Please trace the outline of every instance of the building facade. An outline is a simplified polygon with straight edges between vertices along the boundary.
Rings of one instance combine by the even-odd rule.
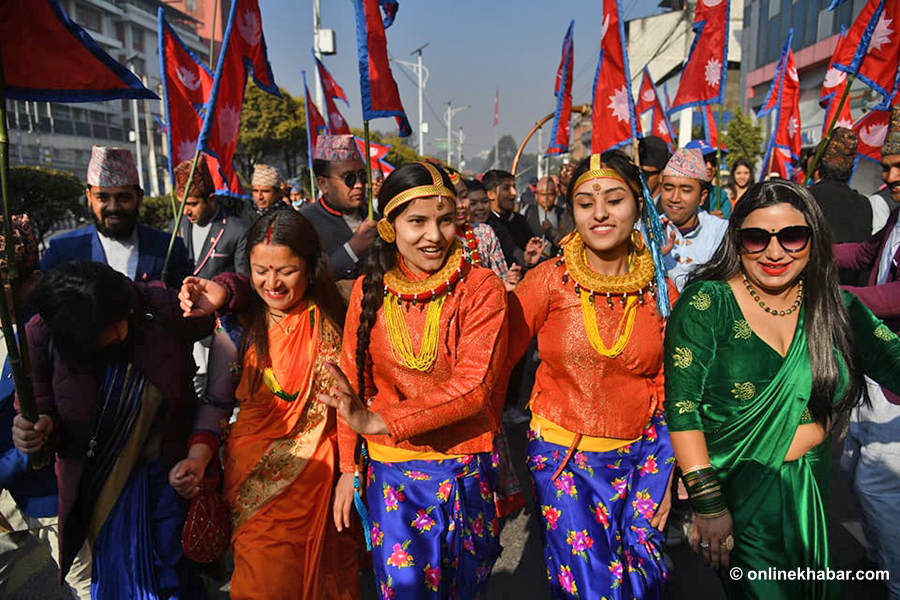
[[[156,195],[170,190],[165,133],[162,126],[163,103],[157,100],[90,102],[72,104],[7,100],[11,165],[42,165],[73,172],[83,180],[93,144],[127,147],[134,152],[140,146],[139,164],[145,193]],[[161,96],[157,25],[157,9],[163,7],[167,19],[187,46],[199,57],[209,57],[209,43],[200,36],[201,21],[173,7],[177,3],[154,0],[60,0],[60,4],[72,20],[79,24],[110,55],[142,78],[146,87]],[[181,4],[192,5],[190,0],[183,0]]]

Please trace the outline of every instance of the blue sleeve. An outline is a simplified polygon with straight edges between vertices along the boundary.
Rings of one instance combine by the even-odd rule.
[[[46,272],[52,269],[59,264],[60,261],[58,252],[57,245],[53,240],[51,240],[47,249],[41,258],[40,267],[43,272]]]

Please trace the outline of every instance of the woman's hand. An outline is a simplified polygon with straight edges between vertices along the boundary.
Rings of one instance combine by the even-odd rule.
[[[53,430],[53,420],[49,415],[43,414],[39,416],[37,422],[33,422],[18,414],[13,419],[12,436],[15,447],[26,455],[34,455],[39,453],[46,443]]]
[[[524,251],[524,261],[527,265],[532,266],[536,265],[539,261],[544,252],[549,245],[549,243],[538,237],[533,237],[528,242]]]
[[[669,514],[671,510],[672,502],[672,479],[675,469],[673,468],[670,474],[665,494],[656,512],[650,522],[651,526],[655,528],[660,532],[664,532]]]
[[[515,263],[507,272],[504,281],[504,285],[508,293],[514,291],[518,283],[522,277],[522,270],[520,266]]]
[[[726,539],[733,534],[733,525],[730,512],[726,512],[723,516],[708,518],[696,515],[691,538],[691,545],[693,550],[702,554],[709,565],[716,569],[728,567],[730,552],[726,547]]]
[[[354,392],[347,378],[336,364],[327,362],[326,366],[334,378],[336,386],[332,388],[331,394],[317,394],[317,399],[321,402],[338,410],[340,414],[355,432],[362,435],[388,435],[389,431],[383,419],[378,413],[370,411],[361,401]]]
[[[335,489],[333,509],[334,523],[338,532],[342,532],[346,528],[350,528],[350,516],[354,501],[354,474],[350,473],[342,473],[338,481]]]
[[[194,444],[189,450],[188,457],[178,462],[171,470],[169,474],[169,485],[183,498],[191,498],[199,491],[199,487],[212,456],[212,449],[205,444]]]
[[[227,300],[227,289],[214,281],[191,276],[184,279],[181,289],[178,296],[184,317],[201,317],[209,315],[222,308]]]

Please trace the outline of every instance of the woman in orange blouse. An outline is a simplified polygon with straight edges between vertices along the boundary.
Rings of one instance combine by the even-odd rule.
[[[382,598],[481,597],[486,593],[490,572],[500,551],[494,492],[495,467],[491,444],[500,425],[500,406],[492,404],[491,395],[506,349],[506,294],[502,282],[490,271],[464,261],[462,243],[456,238],[454,189],[447,173],[429,163],[408,163],[387,177],[379,194],[379,234],[365,274],[354,285],[344,331],[341,366],[353,384],[335,367],[338,387],[319,398],[339,408],[340,479],[335,500],[335,522],[339,529],[348,526],[354,487],[361,488],[355,458],[359,433],[364,437],[360,449],[370,460],[365,475],[369,536],[374,567]]]
[[[259,218],[247,232],[248,266],[253,292],[247,312],[223,316],[211,349],[205,402],[223,407],[226,420],[235,401],[240,410],[224,441],[224,495],[231,508],[234,564],[230,593],[232,599],[287,600],[295,598],[349,600],[359,597],[357,549],[352,531],[339,533],[330,525],[330,507],[337,470],[336,412],[316,399],[316,393],[328,389],[335,383],[325,364],[338,358],[345,305],[331,278],[322,245],[310,222],[296,211],[278,211]],[[192,299],[191,315],[221,307],[219,283],[191,277],[186,278],[181,297]],[[174,488],[185,495],[192,495],[207,465],[192,452],[175,470]],[[208,423],[209,429],[218,429],[218,423]]]
[[[559,260],[544,262],[525,276],[510,299],[509,318],[510,344],[504,367],[505,376],[536,335],[541,359],[530,403],[533,418],[529,432],[528,463],[532,475],[543,535],[548,575],[554,598],[662,598],[665,569],[660,552],[663,530],[670,502],[668,489],[674,458],[662,415],[663,395],[663,335],[668,307],[676,293],[660,268],[661,250],[655,243],[662,237],[653,205],[643,193],[639,170],[624,154],[614,151],[587,158],[574,170],[566,198],[577,229],[561,241],[564,255]],[[646,248],[638,223],[651,232],[652,248]]]

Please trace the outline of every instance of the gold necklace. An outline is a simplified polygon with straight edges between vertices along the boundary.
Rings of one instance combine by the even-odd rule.
[[[277,314],[270,311],[269,312],[270,317],[272,317],[272,321],[285,335],[289,335],[293,329],[289,326],[285,329],[280,322],[286,315],[282,314]]]
[[[752,287],[746,276],[742,274],[744,284],[751,296],[764,311],[774,316],[785,316],[789,315],[798,309],[802,303],[804,292],[804,286],[803,279],[799,280],[799,285],[795,302],[791,307],[785,310],[781,310],[773,309],[766,304]]]
[[[575,292],[579,295],[585,332],[593,349],[602,356],[609,358],[616,358],[623,352],[632,334],[636,318],[638,301],[643,306],[645,289],[653,294],[653,281],[654,269],[652,259],[648,250],[636,251],[631,255],[629,273],[617,276],[603,276],[592,270],[587,261],[586,250],[581,235],[576,235],[564,246],[564,260],[566,267],[566,272],[563,277],[563,284],[567,283],[569,274],[575,282]],[[594,306],[596,294],[606,294],[608,306],[613,308],[612,294],[621,295],[621,302],[624,307],[624,312],[615,331],[613,344],[608,348],[601,337]]]
[[[463,265],[463,250],[460,241],[456,240],[444,265],[439,271],[421,281],[414,281],[405,276],[399,268],[392,269],[384,276],[384,316],[388,339],[394,359],[400,364],[412,369],[424,372],[430,370],[436,360],[442,309],[448,295],[452,293],[452,289],[463,277],[469,267]],[[429,303],[426,316],[421,345],[418,354],[413,348],[409,327],[403,314],[402,303],[405,299],[414,305],[421,301]]]

